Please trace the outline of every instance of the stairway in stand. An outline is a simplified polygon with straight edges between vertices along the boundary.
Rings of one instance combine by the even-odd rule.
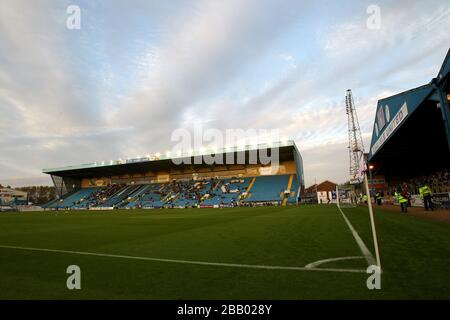
[[[286,190],[289,190],[289,194],[286,196],[287,195],[283,195],[283,197],[282,206],[286,206],[290,193],[291,188],[293,181],[294,175],[291,174],[289,178],[288,184]]]

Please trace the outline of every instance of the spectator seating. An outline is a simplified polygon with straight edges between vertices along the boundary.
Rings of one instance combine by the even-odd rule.
[[[239,196],[244,192],[245,192],[252,178],[229,178],[227,179],[222,179],[214,190],[210,194],[209,198],[208,198],[202,202],[202,205],[226,205],[237,204],[239,200]]]
[[[151,185],[141,185],[141,187],[133,193],[129,195],[127,199],[122,203],[121,207],[126,208],[133,208],[138,206],[141,198],[147,191],[151,189]]]
[[[68,196],[60,200],[55,202],[48,207],[50,208],[69,208],[73,207],[76,203],[81,201],[83,199],[88,197],[98,189],[94,187],[90,188],[88,188],[80,189],[72,193]]]
[[[171,207],[188,207],[200,205],[210,206],[221,205],[238,205],[241,201],[249,203],[260,202],[280,202],[284,199],[284,203],[295,203],[298,187],[297,177],[293,175],[290,195],[286,199],[284,193],[288,186],[290,175],[277,175],[275,176],[266,176],[217,179],[170,181],[172,182],[137,185],[114,184],[106,187],[91,187],[78,190],[68,195],[63,199],[48,203],[46,208],[68,208],[77,209],[100,208],[148,208]],[[247,196],[244,200],[240,199],[249,187],[253,179],[255,179]]]
[[[97,207],[113,207],[117,205],[120,206],[122,201],[124,200],[131,194],[141,187],[141,185],[136,186],[134,185],[130,185],[128,186],[124,186],[117,192],[111,197],[108,199],[102,204]]]
[[[290,175],[275,175],[273,176],[258,176],[255,181],[250,192],[250,196],[243,201],[247,202],[261,202],[280,201],[284,198],[282,196],[287,187]]]
[[[136,201],[136,207],[149,208],[154,207],[159,208],[157,207],[161,207],[164,205],[164,201],[162,199],[162,191],[163,193],[166,187],[162,184],[151,184],[153,185],[149,185],[149,187],[144,193],[140,195]]]
[[[389,183],[388,194],[393,195],[400,184],[405,185],[411,194],[419,194],[419,186],[424,183],[427,183],[434,193],[443,193],[450,192],[450,172],[449,168],[444,170],[438,171],[431,174],[413,177],[404,181],[397,181],[397,183]]]

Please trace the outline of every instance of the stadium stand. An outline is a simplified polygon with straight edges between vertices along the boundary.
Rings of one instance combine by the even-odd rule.
[[[450,156],[450,96],[450,50],[449,50],[437,75],[426,84],[378,100],[374,118],[371,142],[369,152],[366,156],[373,179],[370,184],[373,193],[381,191],[394,200],[393,194],[398,189],[408,190],[412,199],[418,199],[420,185],[426,183],[433,190],[435,201],[438,196],[445,200],[446,204],[450,202],[450,176],[449,172]],[[417,201],[417,206],[422,206],[421,201]],[[413,207],[415,201],[411,201]]]
[[[79,190],[58,201],[52,201],[44,208],[57,209],[120,208],[129,208],[192,207],[202,206],[206,207],[219,206],[235,206],[242,202],[280,202],[284,199],[284,193],[287,189],[289,180],[292,179],[291,191],[286,198],[288,204],[295,204],[298,185],[294,175],[278,175],[276,176],[266,176],[239,178],[211,179],[200,181],[191,180],[183,181],[173,181],[169,183],[138,185],[113,185],[106,187],[94,187]],[[245,197],[250,186],[252,191]],[[253,186],[250,185],[253,180]]]
[[[158,159],[142,158],[106,163],[98,163],[43,170],[51,175],[60,199],[44,206],[48,209],[73,209],[160,208],[211,207],[229,207],[243,205],[279,204],[278,205],[296,204],[298,190],[304,186],[302,162],[301,157],[294,143],[290,142],[279,143],[279,161],[276,167],[265,164],[249,162],[227,165],[194,164],[175,164],[171,158]],[[257,150],[266,148],[258,146]],[[238,154],[237,148],[235,154],[236,158]],[[247,146],[247,151],[252,150]]]

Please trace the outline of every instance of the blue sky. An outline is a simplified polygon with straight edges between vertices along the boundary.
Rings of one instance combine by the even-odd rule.
[[[355,97],[366,148],[370,137],[377,100],[428,82],[436,75],[450,45],[450,6],[448,1],[304,1],[238,0],[216,1],[61,1],[43,0],[29,1],[5,0],[0,9],[0,183],[15,186],[50,183],[50,178],[40,172],[44,168],[130,157],[171,149],[170,135],[176,128],[191,128],[194,121],[201,121],[204,126],[224,130],[231,128],[279,129],[281,135],[295,139],[304,159],[306,185],[326,179],[342,182],[348,179],[347,131],[344,98],[346,89],[351,88]],[[66,7],[76,3],[81,9],[81,30],[66,29]],[[377,4],[381,11],[380,29],[367,29],[367,6]]]

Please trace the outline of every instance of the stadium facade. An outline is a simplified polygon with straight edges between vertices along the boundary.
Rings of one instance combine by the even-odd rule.
[[[409,185],[412,193],[417,193],[417,188],[420,183],[428,182],[436,192],[446,193],[450,192],[448,178],[450,162],[450,49],[437,75],[428,84],[379,100],[377,107],[368,159],[374,177],[373,186],[377,180],[381,181],[390,194],[400,183]]]
[[[304,187],[303,160],[293,140],[252,146],[226,148],[209,152],[192,152],[171,157],[170,154],[149,156],[141,158],[101,162],[43,170],[43,172],[50,175],[60,198],[48,204],[46,208],[70,208],[77,209],[100,208],[144,208],[167,207],[208,207],[265,204],[269,203],[283,205],[297,202],[301,191]],[[277,151],[276,163],[266,163],[266,159],[261,155],[270,155]],[[214,156],[216,162],[212,164],[205,160],[206,156]]]

